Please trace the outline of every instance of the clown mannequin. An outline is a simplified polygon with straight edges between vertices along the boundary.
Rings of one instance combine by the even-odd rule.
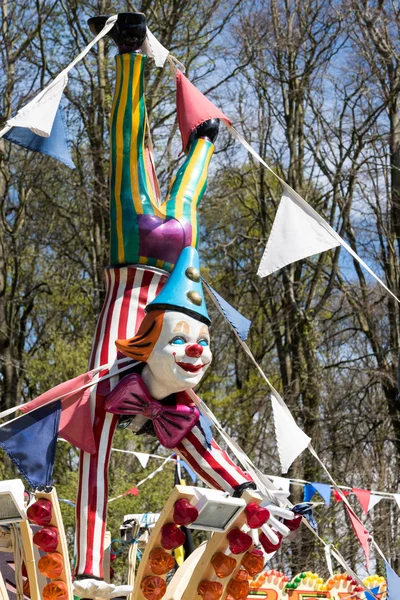
[[[116,58],[117,76],[110,128],[110,265],[106,270],[106,299],[97,325],[89,368],[112,364],[112,368],[103,370],[98,377],[112,373],[112,377],[93,387],[90,398],[93,430],[96,446],[96,453],[81,452],[77,502],[76,563],[74,594],[82,598],[108,598],[126,595],[132,590],[127,586],[114,586],[103,581],[103,552],[108,490],[108,466],[114,432],[121,419],[136,433],[155,433],[162,444],[184,458],[208,486],[239,495],[247,487],[256,488],[249,476],[236,466],[210,435],[209,429],[186,392],[198,384],[211,363],[209,320],[202,290],[197,250],[198,238],[197,207],[206,189],[208,165],[211,159],[218,130],[218,120],[203,121],[191,134],[186,151],[186,159],[174,178],[165,202],[157,202],[147,150],[144,145],[146,127],[143,79],[145,56],[139,52],[146,35],[145,17],[139,13],[121,14],[109,34],[120,50]],[[294,513],[272,506],[269,524],[285,536],[290,532],[276,517],[292,518]],[[119,374],[117,347],[124,355],[140,362],[131,371]],[[88,21],[94,34],[101,30],[108,17],[96,17]],[[271,542],[279,539],[271,529]]]

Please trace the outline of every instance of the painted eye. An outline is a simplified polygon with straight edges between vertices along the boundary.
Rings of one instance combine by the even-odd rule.
[[[178,336],[174,338],[170,341],[170,344],[181,345],[185,344],[186,343],[185,339],[179,336]]]
[[[207,347],[209,344],[208,340],[204,338],[198,341],[198,344],[204,347]]]

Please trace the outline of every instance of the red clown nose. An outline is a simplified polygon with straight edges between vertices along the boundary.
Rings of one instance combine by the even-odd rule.
[[[198,358],[202,355],[203,351],[203,347],[199,344],[192,344],[194,345],[187,346],[185,350],[186,355],[190,357],[197,358]]]

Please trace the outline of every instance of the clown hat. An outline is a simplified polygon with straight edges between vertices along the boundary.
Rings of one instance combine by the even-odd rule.
[[[146,306],[146,312],[157,309],[162,309],[175,310],[185,313],[209,326],[211,323],[207,310],[201,282],[199,256],[197,250],[192,247],[186,247],[182,251],[174,268],[167,282],[162,290],[154,300]]]

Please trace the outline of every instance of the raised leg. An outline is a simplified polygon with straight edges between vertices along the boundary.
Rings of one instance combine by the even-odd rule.
[[[146,168],[144,140],[145,135],[144,67],[146,56],[134,53],[126,53],[116,55],[117,80],[111,116],[110,133],[110,213],[111,229],[110,252],[112,265],[133,264],[140,263],[138,215],[149,214],[157,214],[157,204]]]
[[[166,200],[162,206],[162,210],[165,210],[168,217],[172,217],[184,223],[186,238],[186,245],[196,247],[198,246],[198,224],[197,209],[206,190],[209,165],[214,151],[214,146],[212,142],[203,138],[193,140],[188,154],[183,164],[179,169],[171,184],[169,193]]]

